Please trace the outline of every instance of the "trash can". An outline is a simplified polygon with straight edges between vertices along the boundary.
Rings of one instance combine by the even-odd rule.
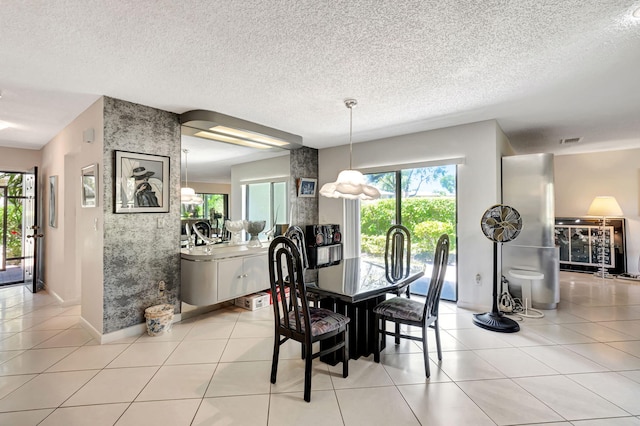
[[[145,314],[147,329],[147,333],[151,336],[158,336],[171,331],[172,323],[174,316],[174,307],[169,304],[162,304],[149,307],[145,309]]]

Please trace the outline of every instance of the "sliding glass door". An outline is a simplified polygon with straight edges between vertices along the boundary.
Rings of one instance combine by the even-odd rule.
[[[451,241],[451,249],[442,299],[457,301],[456,240],[456,165],[445,166],[414,168],[366,175],[369,183],[377,187],[382,194],[381,199],[361,202],[361,250],[364,255],[379,258],[383,256],[387,229],[393,224],[402,224],[409,229],[412,240],[412,265],[426,265],[425,278],[411,285],[412,293],[426,295],[430,279],[432,261],[436,243],[440,235],[447,232]]]

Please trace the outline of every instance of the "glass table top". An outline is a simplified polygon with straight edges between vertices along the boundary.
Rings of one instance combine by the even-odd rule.
[[[318,269],[318,277],[317,282],[307,286],[308,291],[341,299],[352,303],[378,296],[385,293],[394,292],[399,288],[416,280],[424,275],[423,268],[416,266],[412,267],[408,276],[397,281],[390,281],[386,278],[384,263],[380,263],[364,258],[343,259],[340,264]]]

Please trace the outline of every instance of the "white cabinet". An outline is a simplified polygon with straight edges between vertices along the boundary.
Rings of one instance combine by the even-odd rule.
[[[210,259],[204,260],[196,260],[181,258],[181,300],[186,303],[197,306],[205,306],[217,303],[217,271],[218,261]]]
[[[267,256],[263,255],[223,259],[218,261],[217,275],[218,287],[218,302],[220,302],[266,289],[269,287]]]
[[[190,250],[182,250],[181,263],[181,301],[196,306],[204,306],[226,301],[266,289],[270,287],[268,272],[267,248],[250,249],[244,246],[219,247],[209,251],[201,247]]]

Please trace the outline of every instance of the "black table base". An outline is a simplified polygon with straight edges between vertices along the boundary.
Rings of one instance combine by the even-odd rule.
[[[320,306],[338,313],[344,314],[350,318],[348,337],[349,353],[350,359],[357,359],[363,356],[365,357],[371,355],[374,351],[376,338],[380,339],[375,334],[375,315],[372,310],[380,303],[386,299],[386,294],[382,295],[359,302],[355,303],[351,303],[329,297],[326,297],[320,300]],[[320,357],[320,360],[331,365],[335,365],[342,361],[340,351],[328,355]],[[332,342],[328,340],[321,342],[321,349],[332,346],[336,342]],[[385,343],[383,339],[381,350],[384,349]]]

